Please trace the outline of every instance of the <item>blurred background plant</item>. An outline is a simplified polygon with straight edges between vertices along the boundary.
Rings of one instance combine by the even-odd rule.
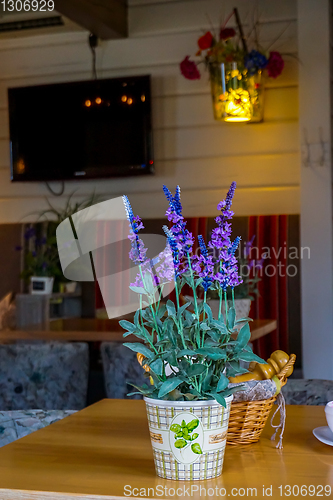
[[[42,211],[36,212],[29,215],[36,215],[39,222],[32,224],[25,224],[22,243],[15,248],[23,253],[22,264],[23,270],[20,275],[27,288],[31,276],[43,276],[54,277],[54,291],[59,291],[59,284],[68,281],[63,275],[59,259],[58,250],[56,240],[56,230],[59,224],[67,218],[71,218],[74,214],[97,203],[102,201],[102,197],[94,193],[80,201],[74,201],[73,198],[75,191],[68,196],[64,206],[60,207],[55,206],[47,199],[48,208]]]

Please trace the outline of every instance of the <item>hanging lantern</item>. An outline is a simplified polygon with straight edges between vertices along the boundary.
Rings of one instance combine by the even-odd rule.
[[[209,64],[209,68],[214,115],[215,120],[239,123],[244,122],[260,122],[263,118],[263,96],[262,71],[250,76],[246,70],[240,71],[236,62],[218,64],[216,63]]]

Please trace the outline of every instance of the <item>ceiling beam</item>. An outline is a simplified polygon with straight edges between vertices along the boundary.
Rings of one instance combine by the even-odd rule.
[[[98,38],[106,40],[110,39],[126,37],[128,32],[127,19],[127,8],[125,0],[55,0],[55,9],[59,12],[97,36]]]

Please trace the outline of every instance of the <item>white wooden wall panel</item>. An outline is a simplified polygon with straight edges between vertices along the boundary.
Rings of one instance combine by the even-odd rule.
[[[157,161],[155,165],[155,176],[137,178],[132,181],[127,178],[120,178],[109,180],[104,180],[73,182],[67,183],[67,192],[77,191],[81,194],[89,194],[93,190],[99,193],[110,194],[120,194],[140,192],[157,192],[162,190],[162,185],[165,184],[174,189],[177,183],[182,186],[182,190],[191,189],[204,189],[220,187],[223,192],[234,179],[240,186],[253,188],[258,187],[268,189],[273,186],[279,187],[298,186],[299,176],[298,172],[294,167],[298,160],[298,153],[287,153],[283,154],[234,156],[163,161]],[[9,173],[9,167],[0,168],[0,197],[26,196],[28,187],[30,196],[43,197],[46,192],[44,183],[31,183],[27,186],[23,183],[8,183]],[[54,183],[54,188],[57,189],[57,183]]]
[[[162,216],[165,208],[160,186],[165,182],[173,189],[178,182],[182,187],[186,215],[215,215],[216,205],[233,179],[239,184],[237,195],[237,214],[299,213],[299,205],[298,96],[298,64],[294,56],[297,52],[297,29],[296,0],[237,0],[233,1],[207,0],[131,0],[129,9],[130,25],[130,38],[123,40],[116,40],[100,43],[97,59],[99,77],[108,77],[150,74],[152,78],[153,118],[156,175],[151,177],[66,183],[66,194],[77,189],[78,196],[90,194],[93,189],[107,197],[129,193],[142,217]],[[238,5],[244,24],[249,23],[256,4],[260,15],[261,39],[267,47],[282,34],[274,46],[292,55],[285,57],[286,65],[282,77],[267,81],[265,119],[263,124],[245,125],[226,124],[213,121],[208,76],[204,71],[200,80],[188,81],[180,75],[179,64],[186,54],[195,54],[197,39],[201,31],[209,27],[206,16],[208,12],[217,28],[220,15]],[[48,192],[42,183],[9,183],[9,142],[7,92],[8,87],[43,84],[87,79],[91,77],[91,58],[86,33],[71,33],[1,41],[0,48],[0,222],[13,222],[42,207]],[[54,201],[59,205],[64,202],[61,198]]]

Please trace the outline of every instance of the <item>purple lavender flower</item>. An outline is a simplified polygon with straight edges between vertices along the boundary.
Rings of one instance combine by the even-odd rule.
[[[167,210],[166,215],[169,221],[173,223],[173,225],[170,229],[174,236],[176,241],[179,253],[179,260],[191,253],[194,241],[193,235],[186,228],[186,222],[182,214],[182,207],[180,193],[180,188],[178,185],[174,197],[167,187],[164,184],[163,190],[167,199],[169,203],[169,207]],[[186,270],[186,260],[183,264],[183,271]]]
[[[232,289],[242,283],[242,279],[238,273],[238,263],[235,254],[240,242],[240,237],[236,237],[233,243],[230,242],[228,249],[224,250],[220,253],[220,270],[216,273],[215,278],[219,283],[222,289],[226,290],[229,285]]]
[[[209,256],[203,237],[199,234],[198,238],[201,254],[197,259],[193,259],[193,267],[199,276],[203,278],[202,285],[205,292],[209,289],[213,282],[214,276],[214,265],[212,256]],[[201,265],[203,266],[201,270]]]
[[[149,272],[151,275],[153,282],[156,286],[160,286],[169,282],[173,281],[175,277],[175,273],[172,254],[169,244],[167,244],[165,249],[154,259],[146,260],[142,265],[142,273]],[[138,273],[134,282],[129,285],[139,287],[143,287],[143,285],[140,272]]]
[[[180,274],[180,273],[179,250],[176,238],[172,231],[168,229],[168,227],[164,225],[163,229],[167,237],[168,243],[170,247],[172,254],[174,270],[175,270],[175,278],[177,278]]]
[[[145,261],[147,249],[144,247],[144,243],[138,236],[138,231],[144,228],[141,220],[139,216],[134,216],[133,211],[127,196],[123,196],[123,201],[128,221],[129,221],[130,233],[128,237],[131,242],[131,249],[129,253],[130,259],[137,265],[141,264]]]
[[[231,219],[234,214],[230,209],[231,207],[234,194],[236,187],[236,182],[232,182],[228,192],[225,200],[223,200],[217,205],[217,209],[222,211],[221,216],[217,216],[215,220],[219,227],[213,229],[211,237],[211,240],[208,245],[211,248],[215,249],[219,252],[224,248],[228,247],[230,243],[231,229],[231,224],[227,221]]]

